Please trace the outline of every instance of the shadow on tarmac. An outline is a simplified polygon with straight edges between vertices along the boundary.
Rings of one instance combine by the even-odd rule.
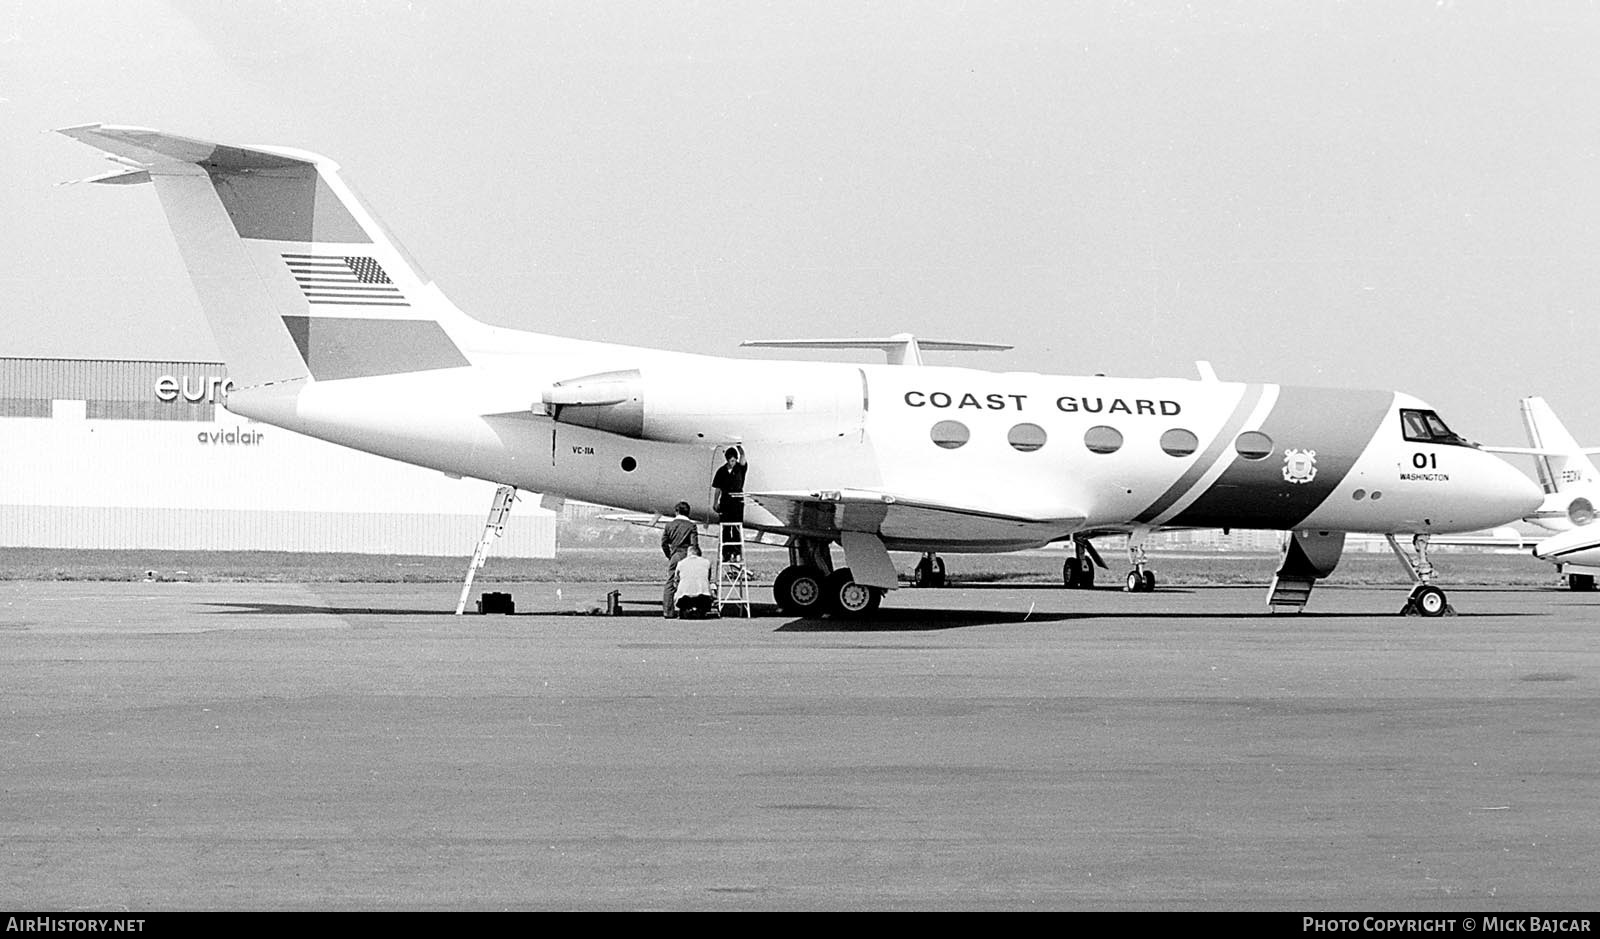
[[[1266,610],[1202,611],[1147,610],[1039,611],[910,608],[881,608],[871,614],[857,618],[809,617],[792,619],[775,628],[776,632],[856,633],[934,631],[1000,625],[1126,619],[1165,621],[1202,620],[1223,618],[1233,620],[1271,620],[1289,623],[1298,620],[1332,620],[1391,615],[1404,620],[1397,610],[1271,612]],[[361,616],[453,616],[453,610],[329,606],[306,604],[213,601],[206,604],[226,615],[260,615],[283,616],[306,615]],[[664,619],[656,611],[628,611],[618,614],[565,610],[522,610],[512,614],[487,614],[511,618],[541,616],[579,616],[600,619]],[[751,621],[768,620],[785,616],[775,605],[753,603]],[[1539,611],[1479,613],[1469,610],[1451,616],[1471,619],[1479,616],[1522,617],[1549,615]],[[741,615],[705,618],[735,624],[748,619]],[[1181,595],[1194,591],[1158,589],[1157,594]],[[480,617],[484,615],[469,609],[463,616]],[[666,620],[670,622],[692,622],[698,620]]]
[[[1056,622],[1086,618],[1086,614],[1053,612],[1037,613],[1005,611],[912,609],[881,609],[867,616],[856,618],[803,618],[793,620],[777,628],[776,632],[828,632],[851,633],[929,631],[1011,624]]]
[[[218,608],[225,614],[238,615],[367,615],[390,616],[428,616],[453,615],[453,610],[443,609],[411,610],[403,609],[366,607],[345,607],[303,604],[230,602],[220,602],[208,601],[206,605]]]

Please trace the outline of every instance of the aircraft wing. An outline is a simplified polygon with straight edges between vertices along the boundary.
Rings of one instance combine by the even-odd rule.
[[[606,521],[622,522],[639,527],[661,530],[673,517],[659,514],[618,512],[597,516]],[[781,546],[786,546],[790,539],[786,536],[746,527],[744,539],[746,543]],[[708,537],[716,538],[716,526],[703,526],[712,534]]]
[[[1600,447],[1592,447],[1580,448],[1576,451],[1565,449],[1537,447],[1500,446],[1480,445],[1479,449],[1486,452],[1516,455],[1551,456],[1568,456],[1575,452],[1591,455],[1600,454]]]
[[[869,490],[833,490],[746,492],[744,497],[776,516],[785,531],[816,537],[834,537],[844,532],[862,532],[876,535],[892,546],[942,545],[981,548],[1041,544],[1067,535],[1082,526],[1086,516],[1076,511],[1056,511],[1043,514],[1030,514],[989,506],[970,505]]]
[[[1532,534],[1520,531],[1512,526],[1503,526],[1492,530],[1472,533],[1442,534],[1431,535],[1428,542],[1432,546],[1465,547],[1530,550],[1549,534]]]
[[[806,349],[877,349],[885,353],[888,364],[908,366],[919,366],[923,364],[922,351],[1010,351],[1014,346],[1000,343],[917,339],[907,332],[884,338],[788,340],[783,339],[747,340],[740,344],[745,347]]]

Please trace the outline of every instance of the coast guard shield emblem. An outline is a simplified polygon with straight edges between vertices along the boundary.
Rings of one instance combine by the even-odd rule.
[[[1282,474],[1285,481],[1297,484],[1307,483],[1313,480],[1316,474],[1316,466],[1315,461],[1316,451],[1312,450],[1292,449],[1286,449]]]

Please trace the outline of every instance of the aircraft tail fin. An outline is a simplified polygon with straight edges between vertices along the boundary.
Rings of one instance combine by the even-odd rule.
[[[454,308],[340,178],[337,164],[316,154],[281,148],[231,146],[137,127],[90,124],[61,129],[57,132],[103,151],[131,171],[92,180],[125,183],[152,181],[234,385],[240,388],[300,379],[336,380],[470,365],[462,349],[483,326]]]
[[[1539,480],[1547,494],[1582,486],[1592,486],[1600,477],[1585,448],[1581,447],[1542,397],[1534,396],[1522,399],[1521,406],[1523,420],[1531,448],[1542,451],[1535,459]]]

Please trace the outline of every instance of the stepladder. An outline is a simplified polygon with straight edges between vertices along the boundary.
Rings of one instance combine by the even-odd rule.
[[[492,501],[486,525],[469,564],[455,614],[462,615],[476,574],[484,565],[494,541],[501,536],[517,492],[514,486],[501,485],[497,489]]]
[[[722,615],[727,616],[737,611],[746,618],[751,616],[749,596],[749,577],[745,562],[745,537],[742,522],[726,522],[719,525],[718,574],[717,604]]]

